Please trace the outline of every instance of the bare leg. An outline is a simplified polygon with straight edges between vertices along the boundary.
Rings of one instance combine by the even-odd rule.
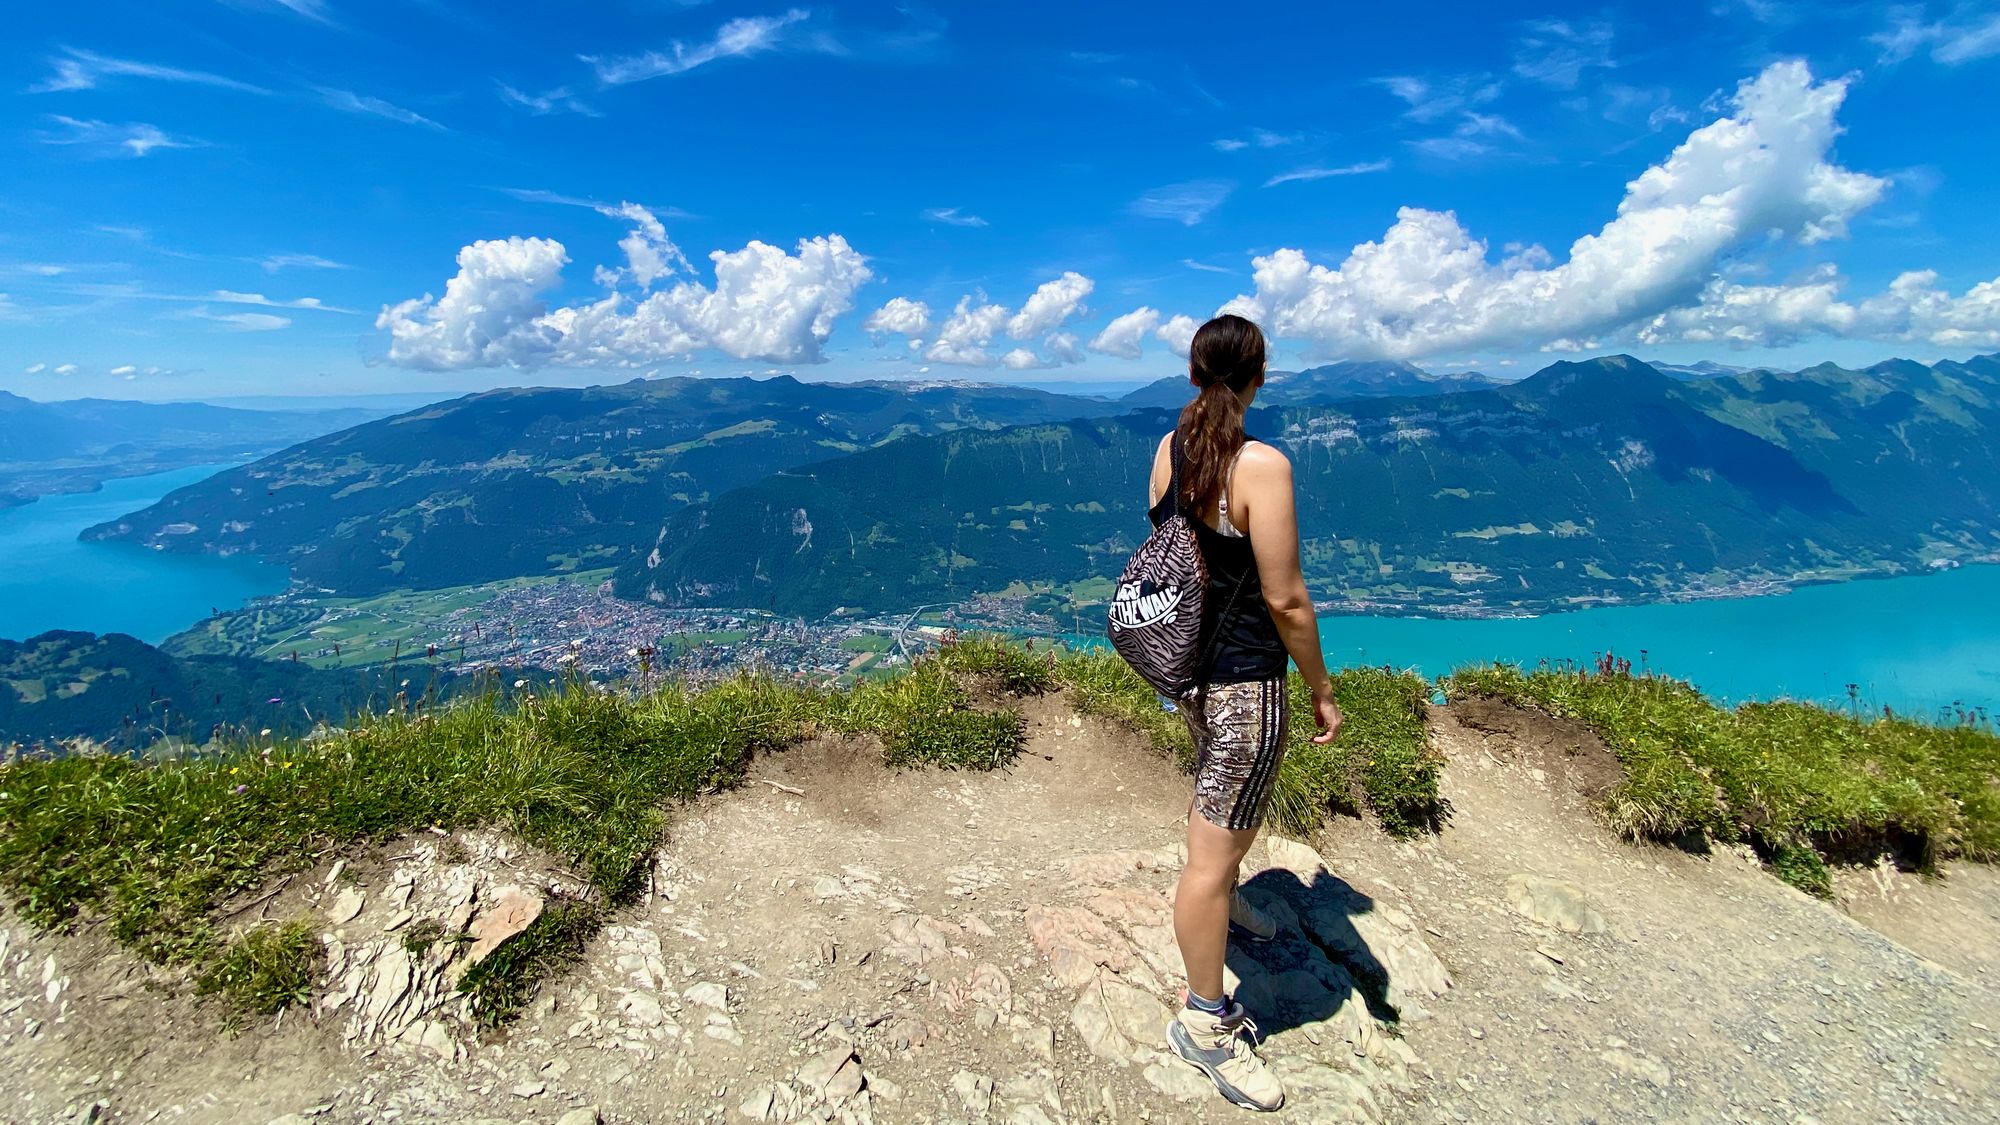
[[[1256,836],[1257,828],[1235,831],[1219,827],[1195,812],[1190,815],[1187,836],[1188,858],[1179,882],[1174,910],[1174,923],[1177,940],[1187,969],[1189,989],[1208,1000],[1223,998],[1230,906],[1241,863]]]

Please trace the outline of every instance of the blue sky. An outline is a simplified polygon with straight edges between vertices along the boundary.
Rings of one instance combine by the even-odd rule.
[[[792,371],[805,377],[1132,381],[1174,371],[1188,326],[1225,306],[1255,314],[1275,336],[1279,364],[1379,356],[1518,374],[1577,350],[1746,363],[1955,356],[2000,348],[2000,121],[1989,111],[2000,70],[2000,8],[1990,4],[1809,4],[1764,0],[1646,6],[1013,4],[942,7],[624,0],[554,5],[431,0],[184,0],[37,6],[10,13],[0,81],[0,388],[40,398],[315,394],[617,381],[644,374]]]

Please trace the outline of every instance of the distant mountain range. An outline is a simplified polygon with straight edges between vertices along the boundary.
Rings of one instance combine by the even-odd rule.
[[[226,656],[176,657],[127,635],[53,631],[22,641],[0,640],[0,746],[45,744],[82,737],[115,749],[139,751],[169,736],[204,744],[219,734],[248,739],[266,728],[281,736],[298,735],[322,720],[338,727],[355,714],[391,707],[400,691],[410,703],[422,700],[428,691],[446,695],[474,681],[457,679],[414,659],[394,668],[326,670],[299,663]]]
[[[197,403],[152,403],[97,399],[39,402],[0,391],[0,505],[26,502],[44,494],[90,490],[103,480],[261,455],[311,437],[340,430],[381,416],[383,411],[362,409],[248,410]]]
[[[1265,405],[1301,405],[1342,401],[1349,399],[1443,394],[1499,386],[1502,381],[1474,372],[1437,375],[1402,361],[1362,361],[1334,363],[1297,372],[1271,371],[1257,400]],[[1124,395],[1119,401],[1128,408],[1179,407],[1189,401],[1193,388],[1185,375],[1164,378]]]
[[[818,615],[841,609],[893,610],[1007,590],[1059,608],[1099,597],[1146,526],[1140,509],[1151,450],[1190,390],[1169,379],[1115,401],[977,384],[812,384],[784,378],[640,381],[612,387],[489,391],[328,435],[174,493],[152,507],[88,533],[174,551],[248,552],[288,564],[303,583],[353,595],[616,565],[623,596]],[[1505,385],[1476,374],[1435,376],[1405,364],[1336,364],[1271,379],[1250,418],[1251,431],[1289,451],[1297,468],[1307,573],[1319,597],[1454,612],[1532,611],[1907,569],[2000,552],[2000,359],[1781,372],[1698,365],[1669,373],[1626,356],[1556,365]]]
[[[164,549],[253,554],[288,564],[304,583],[352,594],[457,585],[524,575],[559,573],[620,562],[674,512],[782,470],[842,456],[905,437],[1112,413],[1122,409],[1114,403],[1020,388],[959,383],[805,383],[783,376],[766,380],[680,378],[584,388],[506,389],[472,395],[331,434],[177,491],[148,509],[86,533],[88,537],[136,541]]]
[[[1307,578],[1318,595],[1434,609],[1541,610],[1845,573],[1915,569],[1934,559],[2000,553],[2000,362],[1993,357],[1929,368],[1899,361],[1853,372],[1831,367],[1679,381],[1627,356],[1554,365],[1517,384],[1452,394],[1253,409],[1249,428],[1288,451],[1296,466]],[[910,439],[805,471],[784,472],[673,517],[649,555],[629,560],[616,577],[620,594],[679,603],[734,604],[814,616],[840,609],[885,610],[1010,589],[1070,600],[1099,596],[1147,528],[1142,511],[1150,455],[1173,417],[1166,410],[981,433]]]

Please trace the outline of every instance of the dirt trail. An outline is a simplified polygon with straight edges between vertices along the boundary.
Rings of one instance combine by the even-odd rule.
[[[1052,699],[1024,701],[1030,741],[1017,766],[995,774],[889,773],[871,744],[827,739],[752,763],[750,783],[685,811],[642,902],[612,921],[576,974],[551,986],[507,1032],[478,1037],[449,993],[447,953],[399,956],[396,935],[427,911],[480,925],[539,862],[493,839],[415,845],[289,886],[274,902],[318,912],[334,936],[337,1005],[224,1040],[211,1013],[145,991],[146,972],[84,938],[35,937],[10,917],[0,973],[0,1120],[107,1121],[504,1121],[1003,1121],[1013,1123],[1239,1120],[1158,1046],[1179,969],[1167,921],[1188,783],[1149,747]],[[1899,875],[1871,900],[1853,890],[1856,918],[1790,890],[1734,852],[1702,857],[1621,843],[1590,820],[1584,794],[1600,791],[1616,765],[1575,729],[1499,708],[1440,708],[1433,721],[1455,814],[1439,836],[1403,844],[1351,822],[1306,845],[1274,840],[1254,851],[1245,890],[1285,923],[1280,941],[1232,954],[1232,983],[1263,1025],[1266,1053],[1293,1091],[1281,1121],[2000,1121],[2000,967],[1991,923],[2000,886],[1984,869],[1935,887]],[[1882,935],[1901,928],[1923,957]]]

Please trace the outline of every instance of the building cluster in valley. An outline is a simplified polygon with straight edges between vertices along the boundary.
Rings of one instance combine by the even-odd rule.
[[[929,650],[954,632],[1050,636],[1065,628],[1047,615],[1030,612],[1023,597],[987,597],[888,615],[838,614],[815,620],[745,610],[672,607],[618,599],[608,584],[570,581],[511,587],[477,604],[452,610],[426,631],[432,638],[413,652],[464,673],[516,670],[572,671],[596,678],[676,678],[705,683],[752,670],[825,682],[890,671]]]

